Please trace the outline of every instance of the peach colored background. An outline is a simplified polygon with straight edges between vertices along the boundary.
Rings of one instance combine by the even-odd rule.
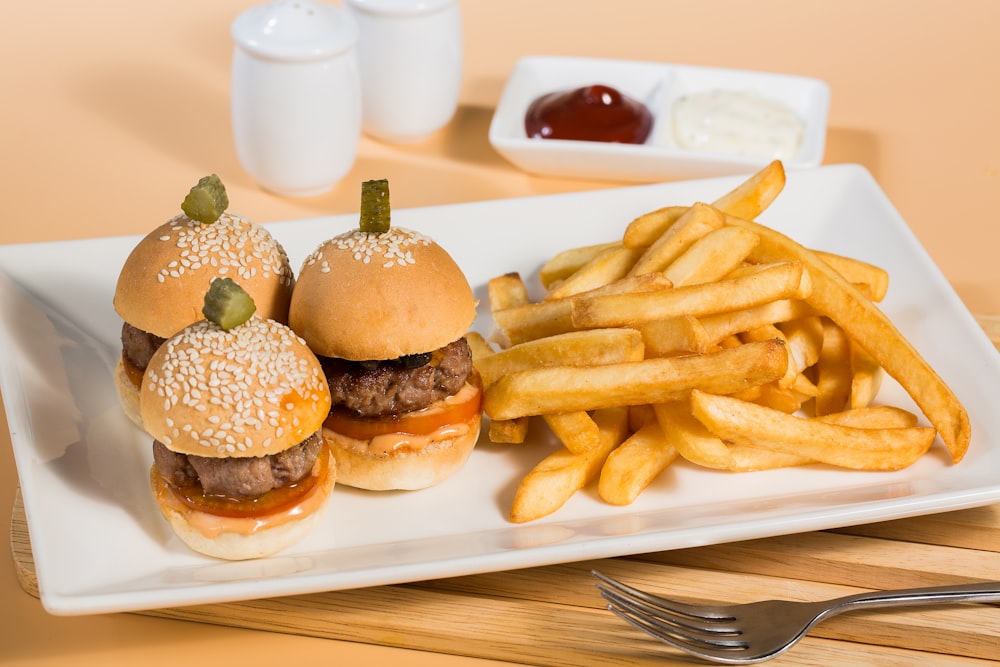
[[[0,42],[0,123],[3,208],[0,244],[143,233],[173,214],[186,187],[212,170],[225,180],[234,209],[263,222],[356,211],[359,180],[386,177],[392,182],[394,208],[614,187],[615,183],[538,178],[516,170],[489,148],[487,129],[506,76],[517,59],[526,54],[584,55],[778,71],[823,78],[833,89],[826,163],[860,163],[870,170],[972,311],[1000,313],[1000,273],[995,264],[1000,238],[1000,42],[996,38],[1000,4],[989,0],[841,0],[837,2],[629,0],[597,3],[580,0],[462,1],[467,56],[461,106],[451,125],[427,141],[406,147],[362,140],[356,166],[340,186],[327,195],[303,200],[282,199],[261,191],[238,165],[229,129],[228,82],[231,47],[228,23],[253,0],[172,1],[164,0],[33,0],[4,6],[4,38]],[[54,618],[17,587],[7,546],[0,549],[0,664],[90,665],[176,664],[176,655],[194,654],[206,666],[235,653],[257,665],[294,655],[297,663],[319,658],[328,664],[399,662],[418,665],[486,665],[487,661],[121,615],[86,618]],[[16,480],[5,422],[0,425],[0,517],[9,517]]]

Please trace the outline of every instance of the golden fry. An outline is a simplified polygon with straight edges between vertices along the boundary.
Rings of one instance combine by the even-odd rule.
[[[786,181],[783,165],[780,161],[776,160],[770,163],[734,189],[714,202],[714,206],[725,214],[749,220],[755,219],[773,202],[783,189]]]
[[[605,286],[626,276],[642,251],[637,249],[625,248],[619,245],[615,245],[601,252],[575,272],[553,287],[546,298],[555,299],[571,296]]]
[[[816,367],[816,385],[818,392],[816,398],[815,411],[818,416],[842,411],[847,407],[850,399],[852,377],[851,368],[851,343],[845,332],[831,320],[823,318],[823,341]]]
[[[604,501],[614,505],[626,505],[632,503],[651,482],[677,458],[677,449],[667,442],[658,423],[654,422],[648,424],[636,431],[619,446],[612,451],[603,464],[598,483],[598,494]]]
[[[859,470],[897,470],[909,466],[928,450],[935,437],[935,429],[927,427],[876,429],[858,428],[790,415],[748,402],[725,396],[714,395],[696,390],[690,395],[693,415],[718,437],[734,444],[747,445],[808,457],[822,463]]]
[[[681,316],[651,321],[638,326],[645,348],[647,357],[661,357],[689,353],[706,353],[716,341],[712,340],[705,328],[698,319],[690,315]]]
[[[515,494],[509,517],[512,522],[521,523],[540,518],[556,511],[578,490],[597,477],[607,457],[627,436],[627,410],[621,409],[597,411],[593,417],[600,430],[601,438],[598,446],[580,454],[574,454],[564,447],[543,459],[522,479]]]
[[[723,227],[726,222],[721,212],[707,204],[696,203],[663,232],[661,236],[646,249],[639,248],[635,251],[640,252],[629,272],[630,275],[639,275],[663,270],[696,241],[710,232]]]
[[[521,371],[549,366],[599,365],[640,360],[644,358],[644,345],[642,336],[637,330],[622,328],[614,328],[567,332],[520,343],[479,360],[476,365],[486,387],[502,376]]]
[[[598,328],[620,326],[637,326],[650,321],[684,315],[699,317],[757,306],[777,300],[805,298],[811,291],[809,277],[799,262],[781,262],[760,267],[752,273],[735,278],[653,292],[601,296],[581,297],[573,300],[571,316],[573,324],[578,328]]]
[[[598,244],[573,248],[560,252],[543,265],[539,271],[539,279],[543,286],[548,289],[557,282],[563,280],[575,272],[603,251],[619,245],[616,241]]]
[[[652,211],[635,218],[627,227],[623,235],[622,242],[626,248],[645,248],[653,244],[671,226],[685,213],[689,210],[690,206],[670,206]]]
[[[756,235],[740,228],[725,226],[709,232],[697,240],[663,270],[664,274],[675,287],[703,283],[721,279],[742,263],[759,240]]]
[[[654,405],[659,423],[667,443],[676,449],[681,457],[694,464],[705,467],[725,470],[731,468],[732,462],[729,446],[692,416],[688,401],[682,400]]]
[[[770,261],[793,258],[804,263],[812,278],[814,288],[807,299],[810,304],[837,323],[851,338],[864,349],[906,390],[941,436],[955,464],[963,459],[971,440],[971,422],[963,405],[944,381],[884,314],[855,287],[815,254],[781,233],[754,222],[730,217],[728,223],[757,231],[761,240],[754,252],[763,251]]]
[[[684,397],[693,388],[725,394],[750,386],[770,382],[782,376],[787,366],[787,354],[781,341],[763,341],[707,354],[642,360],[637,362],[585,367],[550,367],[513,373],[500,378],[484,391],[483,410],[492,418],[505,419],[526,416],[673,401]]]
[[[575,454],[581,454],[600,445],[600,431],[598,426],[588,413],[584,411],[562,413],[546,414],[542,417],[553,433],[566,449]]]
[[[527,417],[506,420],[490,420],[488,432],[488,437],[490,441],[494,443],[513,444],[520,444],[524,443],[527,437],[530,421]]]

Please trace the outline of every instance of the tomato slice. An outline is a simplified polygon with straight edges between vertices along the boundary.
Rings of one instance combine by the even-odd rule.
[[[206,494],[200,484],[181,488],[166,483],[167,488],[185,505],[195,510],[218,516],[233,518],[244,518],[267,515],[283,511],[295,506],[329,474],[329,456],[324,446],[317,460],[318,466],[309,474],[292,484],[277,488],[254,498],[239,498],[216,494]]]
[[[424,409],[392,417],[372,418],[360,417],[345,409],[335,407],[324,422],[326,428],[356,440],[369,440],[380,435],[399,433],[414,435],[427,435],[446,425],[470,422],[481,410],[482,391],[477,381],[475,384],[468,384],[456,395],[435,403]]]

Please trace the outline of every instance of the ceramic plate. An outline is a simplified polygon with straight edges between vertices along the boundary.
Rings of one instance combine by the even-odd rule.
[[[893,279],[883,308],[961,397],[970,412],[974,434],[969,454],[959,466],[949,465],[941,443],[911,468],[893,473],[861,473],[819,466],[735,475],[675,463],[628,508],[605,505],[591,488],[576,494],[559,512],[531,524],[515,525],[505,519],[519,479],[554,446],[541,428],[525,446],[498,446],[482,440],[464,470],[439,486],[419,492],[371,493],[337,487],[323,523],[300,544],[275,557],[240,563],[219,562],[192,553],[176,539],[159,514],[147,485],[151,440],[121,414],[112,380],[121,324],[111,305],[118,269],[138,239],[130,237],[0,247],[0,377],[44,607],[56,614],[82,614],[217,602],[377,585],[677,548],[834,527],[987,504],[1000,500],[1000,419],[995,392],[1000,383],[1000,357],[867,171],[853,165],[789,172],[786,190],[761,220],[814,247],[856,256],[888,268]],[[547,258],[566,247],[613,240],[635,215],[666,205],[713,200],[743,180],[739,177],[630,187],[583,193],[394,211],[393,224],[427,232],[449,249],[466,272],[481,302],[476,328],[488,333],[493,325],[486,309],[485,285],[489,278],[514,270],[531,277]],[[356,225],[356,214],[272,224],[296,267],[321,240]],[[914,407],[898,386],[886,381],[879,400]]]
[[[803,139],[797,154],[783,161],[788,168],[818,166],[824,155],[830,93],[828,84],[817,79],[776,73],[634,61],[565,57],[529,56],[518,61],[508,79],[489,128],[489,142],[502,155],[522,170],[545,175],[638,182],[735,174],[752,171],[771,158],[683,149],[674,142],[670,110],[677,99],[689,94],[719,90],[751,93],[783,103],[804,122]],[[531,102],[541,95],[599,83],[611,86],[646,105],[655,118],[650,137],[641,145],[528,138],[524,126],[525,114]]]

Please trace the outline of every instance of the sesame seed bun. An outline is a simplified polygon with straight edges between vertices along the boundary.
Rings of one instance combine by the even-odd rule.
[[[304,262],[290,303],[289,324],[303,338],[316,354],[356,361],[391,359],[435,350],[465,335],[475,318],[476,303],[467,280],[459,267],[444,249],[428,237],[404,228],[392,228],[387,232],[378,234],[353,231],[339,235],[321,244]]]
[[[435,485],[456,473],[465,465],[477,442],[481,423],[481,415],[477,413],[470,421],[460,425],[452,425],[446,432],[453,436],[421,438],[405,437],[398,439],[405,445],[394,448],[383,448],[376,445],[377,440],[358,440],[324,427],[322,434],[336,462],[339,483],[352,487],[376,491],[391,490],[417,490]]]
[[[229,560],[242,560],[269,556],[290,546],[306,536],[322,518],[335,485],[336,469],[330,453],[324,452],[328,466],[318,459],[311,474],[320,477],[310,491],[295,504],[271,515],[244,517],[225,517],[193,509],[179,500],[153,465],[150,474],[150,481],[153,493],[161,512],[177,536],[192,550],[208,556]]]
[[[205,320],[187,327],[164,343],[154,354],[144,375],[140,395],[140,413],[146,431],[174,452],[209,457],[248,457],[275,454],[296,445],[318,431],[329,411],[331,402],[328,387],[319,362],[303,341],[285,325],[253,315],[246,323],[227,331]]]
[[[288,305],[294,283],[293,274],[283,248],[266,229],[239,215],[225,212],[216,222],[204,225],[181,214],[151,232],[137,244],[126,260],[120,273],[114,298],[114,309],[125,321],[141,330],[166,338],[202,318],[204,297],[214,277],[227,276],[237,281],[251,296],[261,317],[286,322]]]

